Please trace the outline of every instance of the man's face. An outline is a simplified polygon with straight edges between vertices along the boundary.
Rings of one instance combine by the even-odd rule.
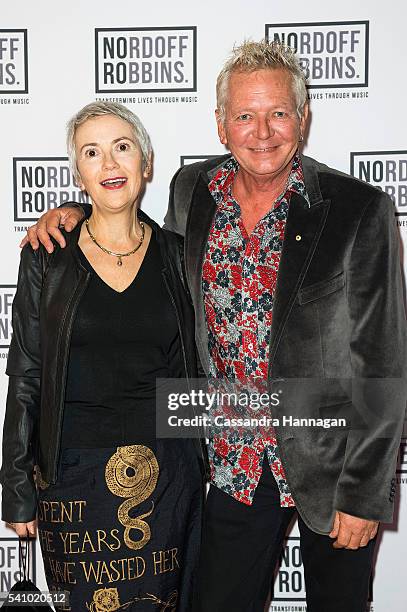
[[[221,142],[227,146],[240,165],[241,170],[257,178],[275,178],[287,169],[297,148],[300,135],[304,133],[308,109],[306,106],[302,119],[298,117],[291,74],[283,69],[263,69],[251,73],[233,72],[229,81],[225,119],[222,123],[217,111],[218,132]]]

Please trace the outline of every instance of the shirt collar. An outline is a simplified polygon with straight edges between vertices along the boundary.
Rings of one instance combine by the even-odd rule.
[[[210,182],[208,187],[218,207],[227,208],[234,207],[234,200],[232,194],[232,187],[233,181],[239,169],[239,162],[232,156],[224,162],[222,166]],[[296,193],[304,197],[309,207],[310,203],[305,185],[302,165],[298,150],[294,157],[290,174],[285,188],[275,202],[273,209],[276,208],[284,197],[291,193]]]

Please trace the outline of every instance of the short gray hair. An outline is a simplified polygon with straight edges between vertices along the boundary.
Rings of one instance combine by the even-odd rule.
[[[294,49],[276,41],[263,40],[259,42],[245,41],[240,45],[234,47],[231,55],[224,65],[218,76],[216,85],[217,107],[221,121],[224,122],[229,80],[232,73],[237,72],[252,72],[264,69],[284,69],[292,75],[293,92],[295,96],[298,115],[301,119],[307,99],[306,79]]]
[[[99,101],[101,102],[93,102],[85,106],[74,115],[67,124],[67,149],[71,168],[75,178],[78,181],[80,177],[77,165],[75,146],[75,134],[78,127],[89,119],[96,117],[107,115],[112,115],[120,118],[129,123],[132,128],[135,138],[139,145],[142,154],[143,170],[151,162],[152,147],[150,137],[137,115],[124,106],[118,103]]]

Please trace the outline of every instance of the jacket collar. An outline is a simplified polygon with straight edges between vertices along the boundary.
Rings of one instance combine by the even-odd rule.
[[[300,158],[302,163],[304,176],[304,180],[309,200],[311,206],[316,205],[321,203],[324,199],[321,193],[317,167],[315,160],[304,155],[300,154]]]
[[[314,159],[311,158],[300,153],[300,157],[303,169],[305,186],[306,186],[307,193],[311,206],[322,202],[324,198],[321,193],[318,175],[317,164]],[[208,184],[219,171],[228,159],[232,156],[229,154],[217,159],[216,165],[207,171],[201,171],[200,175],[204,181]]]

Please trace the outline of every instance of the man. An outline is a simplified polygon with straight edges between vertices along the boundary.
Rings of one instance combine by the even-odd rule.
[[[236,49],[218,76],[216,115],[219,137],[232,154],[181,168],[173,178],[165,226],[184,235],[187,278],[196,313],[196,341],[202,366],[208,378],[231,379],[244,386],[249,381],[265,381],[270,393],[273,381],[292,379],[286,390],[289,401],[273,408],[273,416],[282,417],[287,407],[322,416],[350,414],[349,427],[337,435],[309,427],[298,433],[281,425],[266,433],[225,433],[214,436],[209,445],[212,484],[208,496],[196,612],[262,611],[268,594],[270,578],[288,525],[297,509],[309,612],[364,612],[378,521],[392,521],[395,465],[404,412],[403,396],[395,382],[404,376],[405,352],[405,322],[395,226],[391,200],[380,191],[298,153],[306,129],[308,109],[305,79],[293,51],[277,43],[245,43]],[[38,237],[51,248],[47,231],[60,241],[57,225],[62,221],[69,230],[80,216],[76,210],[51,211],[38,223]],[[33,247],[38,245],[34,230],[28,231]],[[310,395],[301,380],[314,382]],[[365,429],[356,429],[356,415]]]

